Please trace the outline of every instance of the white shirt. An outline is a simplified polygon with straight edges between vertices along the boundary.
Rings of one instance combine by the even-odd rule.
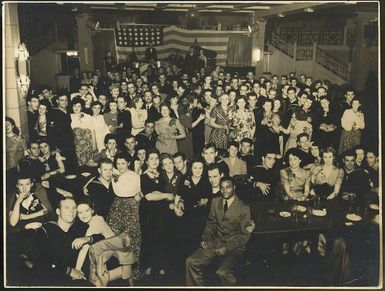
[[[141,191],[141,189],[140,176],[136,173],[130,170],[128,170],[119,176],[117,183],[113,180],[112,179],[112,184],[115,195],[119,197],[123,197],[127,198],[129,197],[133,197]]]
[[[223,206],[224,206],[226,201],[227,201],[228,209],[234,200],[235,198],[235,194],[232,198],[225,200],[227,199],[223,199]]]

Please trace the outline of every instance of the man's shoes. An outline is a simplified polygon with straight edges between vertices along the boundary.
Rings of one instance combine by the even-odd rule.
[[[146,276],[150,276],[151,275],[151,271],[152,271],[151,267],[150,267],[146,269],[144,273],[145,273]]]

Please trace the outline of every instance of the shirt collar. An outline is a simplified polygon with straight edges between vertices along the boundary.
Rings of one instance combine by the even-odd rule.
[[[233,197],[227,200],[225,199],[223,199],[223,206],[225,203],[226,200],[227,202],[228,207],[230,207],[230,206],[233,202],[235,198],[235,194]]]

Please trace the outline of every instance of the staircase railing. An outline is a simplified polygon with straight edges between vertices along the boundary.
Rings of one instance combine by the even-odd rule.
[[[278,35],[273,33],[272,35],[271,44],[278,49],[290,57],[292,57],[293,59],[294,53],[294,48],[293,44],[286,42],[279,37]]]
[[[324,50],[323,50],[318,47],[316,49],[316,57],[315,61],[322,66],[335,74],[345,80],[349,80],[348,64],[345,63],[335,58],[329,54]]]
[[[326,51],[318,47],[314,42],[312,46],[304,45],[297,45],[296,41],[294,44],[287,42],[279,37],[276,33],[272,33],[271,44],[277,49],[281,51],[290,57],[298,61],[313,61],[346,81],[351,77],[349,75],[348,64],[332,56]]]

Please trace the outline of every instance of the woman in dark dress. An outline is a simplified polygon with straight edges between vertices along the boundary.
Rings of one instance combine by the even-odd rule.
[[[192,121],[192,130],[193,150],[194,156],[201,154],[202,152],[205,141],[205,112],[200,103],[199,102],[199,96],[195,94],[191,94],[192,110],[191,109]]]
[[[321,107],[317,113],[314,122],[314,133],[313,140],[318,144],[321,149],[325,149],[325,148],[330,146],[336,148],[337,144],[338,134],[338,126],[337,126],[339,122],[338,117],[338,113],[330,106],[330,102],[326,96],[321,99],[320,103]]]
[[[167,253],[169,237],[169,227],[167,218],[171,210],[170,211],[169,205],[171,201],[174,201],[174,197],[173,193],[169,193],[161,192],[160,173],[158,172],[159,162],[159,152],[154,149],[148,151],[146,161],[148,168],[141,176],[141,187],[144,197],[141,201],[140,208],[140,217],[142,236],[141,261],[142,266],[145,270],[145,275],[150,275],[153,268],[159,269],[159,274],[163,277],[165,274],[166,261],[168,255]]]
[[[183,219],[184,241],[182,245],[184,246],[184,254],[186,257],[199,247],[202,235],[206,224],[208,213],[208,197],[211,192],[211,185],[207,176],[203,174],[204,170],[204,162],[200,159],[193,159],[191,162],[191,174],[187,174],[181,181],[178,193],[175,199],[175,203],[176,207],[183,211]],[[183,200],[183,205],[179,203],[182,198]]]

